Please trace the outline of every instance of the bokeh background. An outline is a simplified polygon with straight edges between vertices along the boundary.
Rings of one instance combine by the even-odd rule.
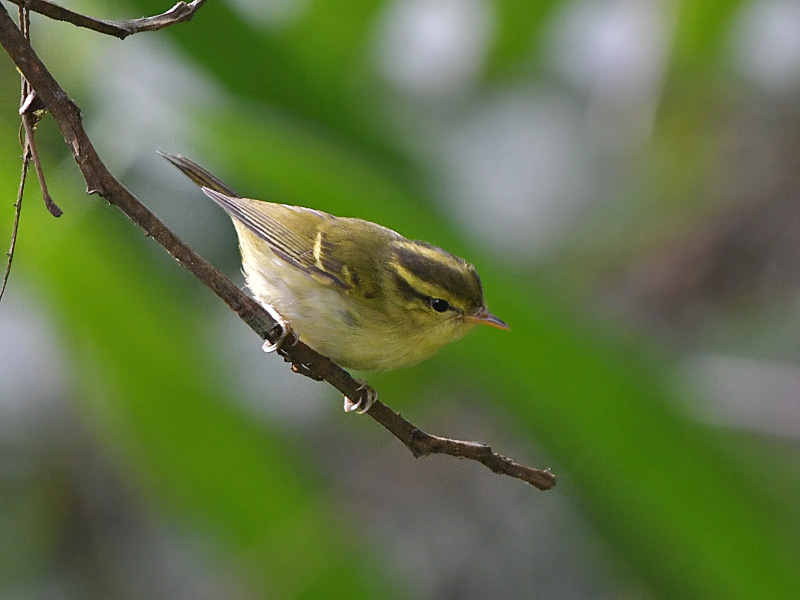
[[[417,368],[369,377],[384,401],[430,432],[489,442],[500,452],[558,473],[558,487],[544,493],[470,463],[440,456],[417,460],[369,419],[343,414],[339,397],[329,388],[294,375],[220,302],[102,199],[91,197],[50,120],[39,127],[39,145],[52,193],[66,214],[50,218],[30,178],[10,286],[0,306],[0,598],[26,599],[380,598],[703,599],[800,598],[800,311],[800,4],[793,0],[716,1],[586,0],[523,2],[508,0],[215,0],[189,23],[122,41],[32,15],[32,38],[39,55],[82,109],[88,131],[110,170],[189,243],[241,284],[234,230],[225,216],[156,153],[158,149],[192,156],[246,195],[370,219],[459,253],[479,267],[492,311],[511,323],[511,333],[480,329]],[[7,55],[0,58],[0,242],[8,244],[19,175],[18,77]],[[102,18],[128,18],[165,11],[169,2],[80,0],[68,5]]]

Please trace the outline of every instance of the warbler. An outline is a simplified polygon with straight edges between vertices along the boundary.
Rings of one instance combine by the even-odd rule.
[[[315,209],[244,198],[197,163],[179,155],[160,153],[195,183],[231,217],[238,235],[244,276],[254,298],[276,318],[283,328],[283,335],[277,344],[265,343],[264,350],[275,350],[290,331],[315,350],[345,368],[368,371],[392,370],[417,364],[470,331],[477,323],[508,330],[508,325],[488,311],[480,278],[472,264],[432,244],[408,239],[388,228],[359,218],[337,217]],[[345,410],[367,411],[375,399],[368,397],[363,406],[345,400]]]

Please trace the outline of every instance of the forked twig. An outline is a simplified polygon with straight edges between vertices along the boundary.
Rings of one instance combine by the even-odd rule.
[[[23,161],[33,161],[45,204],[49,212],[55,217],[59,217],[64,213],[56,204],[49,193],[35,142],[35,127],[44,114],[45,108],[41,101],[31,88],[26,78],[21,73],[21,93],[19,115],[20,113],[24,137],[20,134],[20,140],[23,147]],[[29,0],[21,0],[18,13],[21,33],[25,38],[30,43],[30,13]],[[27,174],[26,168],[23,175]]]
[[[35,125],[38,121],[43,110],[43,105],[38,101],[38,97],[31,91],[30,86],[24,75],[20,75],[21,83],[20,115],[21,121],[20,142],[23,148],[22,159],[22,169],[17,199],[14,205],[15,209],[10,245],[7,255],[7,261],[0,287],[0,301],[3,296],[9,279],[16,248],[16,244],[21,212],[22,202],[30,161],[33,159],[46,207],[56,217],[61,216],[62,212],[52,199],[48,191],[39,159],[34,136]],[[29,10],[26,2],[22,2],[19,7],[18,14],[21,32],[26,40],[30,41],[30,20]]]

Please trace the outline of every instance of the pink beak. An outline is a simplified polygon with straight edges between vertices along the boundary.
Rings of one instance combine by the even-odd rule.
[[[465,316],[466,320],[475,323],[483,324],[500,329],[509,330],[510,328],[506,323],[497,317],[489,313],[485,307],[483,307],[470,314]]]

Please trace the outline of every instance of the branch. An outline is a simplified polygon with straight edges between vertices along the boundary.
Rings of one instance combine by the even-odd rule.
[[[159,15],[127,20],[110,20],[96,19],[71,10],[46,0],[9,0],[14,4],[25,6],[29,9],[52,19],[66,22],[101,33],[123,39],[130,35],[144,31],[156,31],[170,26],[174,24],[190,20],[206,0],[194,0],[189,3],[179,1],[168,11]]]
[[[429,434],[419,429],[381,402],[377,400],[367,413],[405,445],[416,458],[438,453],[473,460],[481,463],[496,473],[510,476],[528,483],[541,490],[548,490],[555,486],[557,477],[548,469],[539,469],[519,463],[493,451],[492,447],[484,443],[451,439]]]
[[[87,183],[87,193],[100,195],[119,209],[218,296],[260,337],[274,343],[281,337],[282,329],[265,309],[244,293],[173,233],[106,169],[83,128],[80,110],[53,78],[0,4],[0,42],[54,118]],[[488,445],[445,438],[426,434],[378,400],[367,413],[408,447],[415,457],[439,453],[476,460],[494,471],[520,479],[542,490],[553,488],[556,477],[548,471],[525,466],[493,452]],[[366,398],[372,390],[352,378],[345,370],[300,341],[293,345],[287,343],[278,350],[294,371],[318,381],[325,381],[351,399]]]

